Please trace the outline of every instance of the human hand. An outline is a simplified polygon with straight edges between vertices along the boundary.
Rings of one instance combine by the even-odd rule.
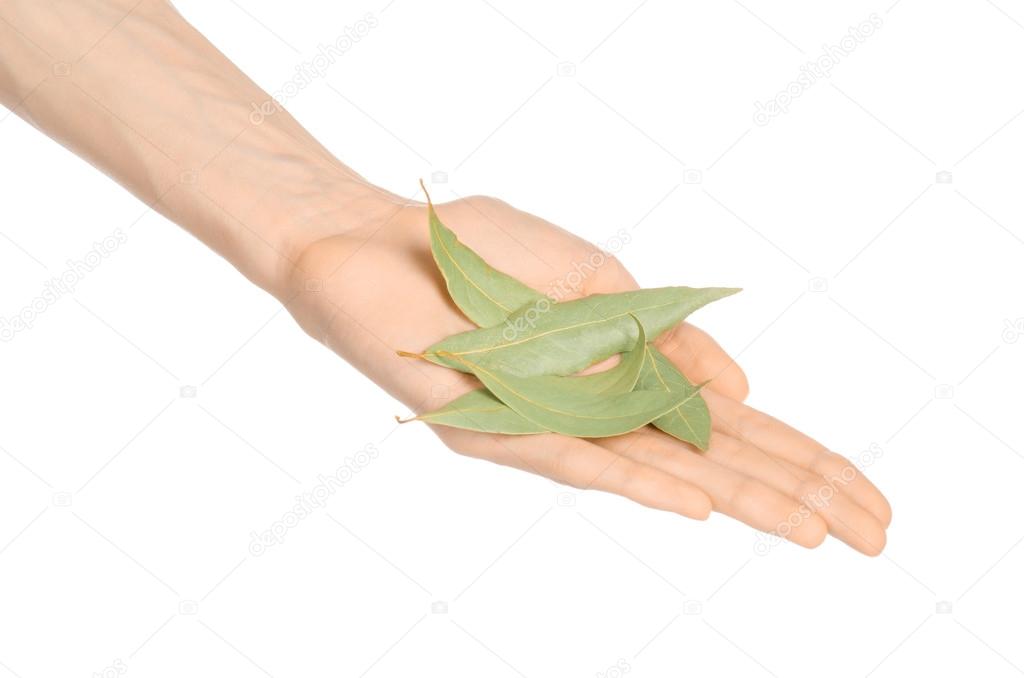
[[[784,424],[741,403],[748,392],[745,375],[708,334],[684,322],[655,342],[692,382],[711,380],[704,392],[712,415],[713,431],[709,448],[705,453],[650,427],[612,438],[587,440],[554,434],[508,436],[437,426],[433,428],[448,447],[460,453],[529,471],[575,487],[610,491],[651,507],[702,520],[714,510],[807,547],[818,546],[829,533],[870,556],[881,552],[892,512],[883,496],[850,462]],[[442,338],[474,327],[451,301],[430,252],[425,206],[382,202],[367,224],[327,234],[302,248],[283,298],[301,326],[415,411],[431,410],[479,385],[473,377],[428,363],[397,357],[396,349],[420,350]],[[615,258],[598,252],[594,246],[545,221],[491,198],[471,197],[437,207],[440,217],[457,231],[461,239],[495,267],[562,301],[589,294],[637,289],[636,282]]]
[[[252,107],[271,100],[196,31],[167,2],[124,0],[55,3],[9,2],[22,31],[0,21],[0,101],[101,168],[228,259],[249,278],[284,301],[303,327],[416,411],[432,409],[474,387],[473,378],[430,364],[398,358],[395,349],[419,350],[444,337],[473,327],[450,301],[430,255],[424,206],[409,205],[372,187],[338,161],[281,108],[257,124],[251,118]],[[766,531],[786,530],[789,539],[809,547],[821,542],[827,530],[867,554],[881,551],[890,514],[885,498],[844,460],[803,435],[741,404],[748,386],[741,371],[708,335],[685,323],[658,339],[659,348],[694,382],[713,379],[705,391],[714,424],[709,451],[703,453],[650,428],[612,439],[586,440],[556,435],[502,436],[438,427],[436,431],[453,450],[535,472],[570,485],[612,491],[646,505],[701,519],[714,509]],[[544,221],[492,199],[470,198],[439,207],[439,212],[465,242],[495,266],[545,293],[596,251],[591,245]],[[567,297],[637,288],[634,279],[613,259],[606,259]],[[89,59],[67,77],[53,78],[53,53],[69,63]]]

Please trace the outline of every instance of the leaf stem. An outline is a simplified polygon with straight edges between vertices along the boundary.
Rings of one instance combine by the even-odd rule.
[[[420,186],[424,193],[426,197],[428,205],[431,211],[433,211],[433,206],[431,198],[429,193],[426,188],[422,178],[420,178],[419,181]]]

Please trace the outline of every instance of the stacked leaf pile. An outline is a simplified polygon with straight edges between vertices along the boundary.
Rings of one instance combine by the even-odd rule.
[[[402,353],[475,375],[484,386],[415,419],[435,424],[502,434],[532,434],[552,432],[581,437],[604,437],[622,434],[650,424],[703,450],[707,448],[711,428],[708,409],[700,393],[702,385],[692,385],[669,360],[650,342],[704,305],[739,291],[731,288],[668,287],[595,295],[558,303],[489,265],[440,221],[428,197],[428,214],[432,253],[454,302],[479,329],[452,335],[418,354]],[[582,376],[569,376],[618,353],[621,360],[611,369]]]

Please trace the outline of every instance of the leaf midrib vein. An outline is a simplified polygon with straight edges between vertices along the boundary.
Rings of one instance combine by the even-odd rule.
[[[495,374],[487,370],[478,364],[474,364],[477,370],[488,375],[505,388],[512,393],[523,400],[539,408],[555,413],[575,418],[607,422],[612,422],[618,419],[624,419],[634,415],[624,415],[608,417],[603,417],[593,416],[560,410],[538,402],[522,394],[502,380]]]
[[[436,241],[439,243],[448,259],[460,273],[466,281],[480,292],[485,297],[506,313],[510,313],[512,309],[508,308],[492,297],[481,287],[475,281],[461,266],[453,256],[435,224],[430,225],[437,236]]]
[[[639,312],[649,311],[675,305],[682,302],[669,302],[645,307],[595,320],[588,321],[553,329],[516,341],[463,351],[444,351],[448,354],[455,356],[469,355],[508,348],[542,338],[549,335],[576,329],[590,325],[612,321]],[[435,351],[432,355],[439,355]]]
[[[501,411],[508,408],[500,406],[494,406],[496,407],[482,408],[458,408],[424,414],[416,418],[424,419],[431,417],[439,417],[448,415],[475,412],[480,413]]]
[[[692,398],[692,395],[674,408],[662,416],[670,415],[675,413],[690,431],[695,439],[700,439],[700,437],[694,429],[687,418],[683,415],[682,406]],[[653,356],[653,352],[648,348],[645,353],[650,359],[653,372],[666,391],[671,392],[671,389],[662,377],[655,360]],[[699,393],[699,390],[693,393]]]

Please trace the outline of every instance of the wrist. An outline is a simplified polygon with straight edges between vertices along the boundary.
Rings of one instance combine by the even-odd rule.
[[[248,130],[213,162],[195,173],[186,172],[181,181],[165,194],[158,208],[232,263],[252,281],[281,300],[289,293],[296,271],[306,251],[316,242],[335,236],[373,231],[399,209],[402,201],[366,182],[325,154],[317,153],[277,130],[263,126]]]
[[[13,0],[0,14],[0,99],[20,115],[109,174],[144,201],[224,256],[252,281],[281,299],[296,262],[313,242],[384,221],[401,200],[373,187],[330,155],[302,126],[192,28],[167,1],[93,0],[70,3],[42,3],[31,0]]]

